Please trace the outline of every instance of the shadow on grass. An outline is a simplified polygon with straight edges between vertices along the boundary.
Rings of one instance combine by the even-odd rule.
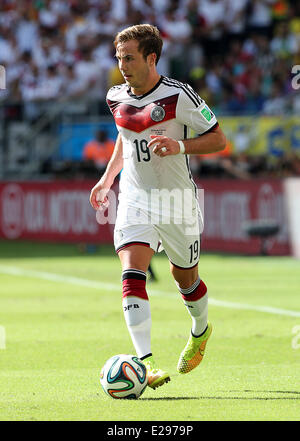
[[[46,242],[42,241],[20,240],[10,240],[0,239],[0,258],[10,259],[23,258],[37,258],[44,257],[48,258],[53,257],[81,257],[85,255],[97,257],[102,256],[116,257],[116,255],[113,244],[88,243],[80,242],[75,243],[51,241]],[[234,259],[242,257],[241,255],[228,253],[212,252],[203,250],[202,254],[210,257],[217,256],[220,258]],[[164,252],[155,254],[155,260],[166,257]],[[247,256],[250,257],[258,257],[256,256]]]
[[[200,396],[194,397],[196,396],[184,397],[157,397],[141,398],[141,400],[150,401],[170,401],[193,400],[260,400],[264,401],[271,400],[300,400],[300,396],[300,391],[270,391],[272,390],[265,391],[245,390],[241,391],[235,390],[226,392],[232,392],[244,394],[244,393],[263,394],[286,394],[299,395],[299,396],[256,396]]]
[[[118,258],[113,245],[114,244],[90,244],[81,242],[77,243],[50,242],[19,240],[6,240],[0,239],[0,259],[10,259],[31,258],[72,257],[82,257],[87,256],[96,258],[103,257],[107,257]],[[165,252],[156,255],[155,260],[165,257]]]
[[[300,396],[300,391],[291,391],[273,390],[251,390],[245,389],[245,390],[241,392],[252,393],[265,393],[282,394],[299,394]],[[231,390],[228,392],[240,392],[242,391],[235,390]]]

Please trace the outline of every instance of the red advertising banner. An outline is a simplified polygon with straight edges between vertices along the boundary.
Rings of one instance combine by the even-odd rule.
[[[113,231],[114,225],[108,222],[101,225],[97,222],[95,212],[89,204],[89,193],[95,182],[91,181],[53,181],[49,182],[6,182],[0,183],[0,237],[8,239],[25,239],[45,241],[100,243],[111,243],[113,239]],[[204,189],[204,231],[202,237],[202,250],[219,251],[250,254],[258,254],[260,250],[260,238],[249,238],[243,227],[244,222],[253,219],[272,219],[278,222],[280,229],[278,234],[273,238],[268,239],[268,253],[272,255],[290,255],[288,228],[284,206],[283,182],[279,180],[256,180],[250,181],[228,180],[197,180],[197,186]]]
[[[107,224],[99,225],[96,220],[96,213],[89,203],[89,196],[91,188],[95,185],[95,181],[53,181],[49,182],[34,182],[0,183],[0,237],[10,239],[25,239],[47,241],[102,243],[112,242],[113,234],[113,225]]]
[[[268,239],[266,243],[268,255],[290,255],[288,224],[286,217],[285,202],[282,180],[263,180],[259,179],[250,181],[232,180],[200,180],[196,181],[198,188],[204,188],[204,231],[202,237],[202,249],[207,250],[251,254],[256,254],[260,253],[261,240],[257,238],[250,238],[244,228],[244,224],[250,220],[272,220],[277,222],[280,228],[277,235]]]

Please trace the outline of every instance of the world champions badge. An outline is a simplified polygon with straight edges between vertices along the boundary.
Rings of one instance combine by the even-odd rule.
[[[163,107],[156,105],[157,106],[153,107],[150,113],[150,116],[153,121],[158,122],[162,121],[164,119],[165,115],[165,111],[163,108]]]

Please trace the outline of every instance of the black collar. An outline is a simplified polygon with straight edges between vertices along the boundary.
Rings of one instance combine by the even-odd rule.
[[[140,100],[147,96],[156,90],[160,85],[163,79],[163,76],[161,75],[159,80],[152,89],[145,93],[146,94],[140,95],[138,96],[132,93],[131,90],[130,86],[128,86],[127,91],[128,94],[132,97],[136,99]]]

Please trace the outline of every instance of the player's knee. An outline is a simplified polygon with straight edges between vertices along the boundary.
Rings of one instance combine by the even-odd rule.
[[[123,271],[127,269],[134,268],[138,270],[146,272],[149,266],[152,257],[154,252],[152,249],[141,245],[133,245],[119,251],[118,252],[119,257],[122,265]]]
[[[181,288],[184,289],[188,288],[194,284],[198,278],[199,277],[198,273],[198,269],[197,267],[189,269],[180,269],[172,265],[171,268],[171,272],[177,285]]]

